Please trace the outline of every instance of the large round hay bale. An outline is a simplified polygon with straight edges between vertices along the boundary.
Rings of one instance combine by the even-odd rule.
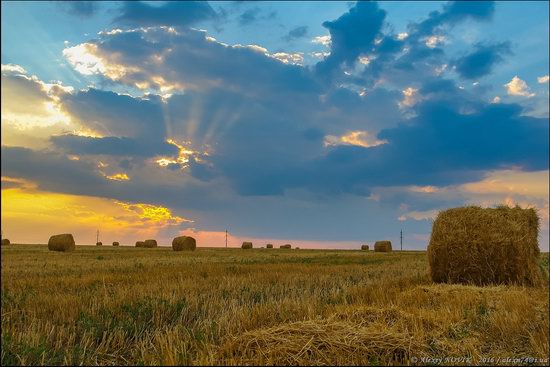
[[[60,234],[51,236],[48,242],[48,249],[51,251],[71,251],[75,250],[75,242],[72,234]]]
[[[374,247],[375,252],[392,252],[392,248],[391,241],[376,241]]]
[[[96,242],[96,246],[102,246],[102,242]]]
[[[538,264],[540,251],[538,244],[539,219],[534,209],[511,208],[507,207],[485,208],[471,206],[451,209],[440,212],[433,224],[430,242],[428,248],[428,256],[431,279],[436,282],[483,285],[492,284],[510,284],[537,285],[542,280]]]
[[[368,251],[369,251],[369,245],[361,245],[361,250]]]
[[[9,239],[2,239],[1,242],[1,246],[11,245],[10,244],[10,243]]]
[[[283,244],[285,245],[281,245],[280,248],[281,249],[291,249],[291,244]]]
[[[135,247],[146,247],[143,245],[145,245],[144,241],[138,241],[135,243]]]
[[[252,249],[253,247],[253,246],[252,242],[243,242],[241,248],[244,249]]]
[[[144,246],[142,247],[149,248],[153,248],[157,247],[157,241],[153,239],[148,239],[144,241]]]
[[[172,243],[172,247],[174,251],[194,251],[196,248],[196,241],[193,237],[185,236],[181,236],[173,239]]]
[[[272,249],[273,248],[273,244],[266,244],[266,248],[268,249]]]
[[[116,241],[111,244],[114,246],[119,246],[119,242],[116,242]]]

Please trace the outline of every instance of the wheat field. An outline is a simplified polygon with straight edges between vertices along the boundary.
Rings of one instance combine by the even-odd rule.
[[[153,248],[79,246],[73,253],[50,252],[45,245],[10,245],[1,248],[2,365],[256,365],[365,365],[416,364],[547,364],[549,353],[549,286],[534,288],[507,286],[482,287],[432,284],[428,276],[426,252],[404,252],[382,253],[354,251],[255,249],[251,250],[198,248],[196,252],[174,252],[168,247]],[[548,280],[548,256],[546,252],[541,259],[541,269]]]

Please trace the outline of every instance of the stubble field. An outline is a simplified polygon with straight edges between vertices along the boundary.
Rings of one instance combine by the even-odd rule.
[[[290,365],[488,364],[546,364],[549,354],[549,286],[533,288],[506,286],[483,287],[437,284],[430,282],[425,252],[381,253],[354,251],[257,249],[252,250],[199,248],[194,252],[173,252],[171,248],[142,249],[130,247],[80,246],[72,253],[49,252],[45,245],[10,245],[1,248],[2,365],[79,365],[143,365],[162,364],[223,365],[261,364]],[[548,280],[548,252],[541,257],[541,268]]]

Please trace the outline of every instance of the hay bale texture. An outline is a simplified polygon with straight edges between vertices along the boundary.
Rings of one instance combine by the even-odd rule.
[[[146,247],[143,245],[145,245],[144,241],[137,241],[135,245],[135,247]]]
[[[116,241],[111,244],[114,246],[119,246],[119,242],[116,242]]]
[[[174,251],[194,251],[196,248],[196,241],[193,237],[185,236],[181,236],[174,238],[172,242],[172,247]]]
[[[440,212],[433,224],[430,242],[428,248],[428,257],[431,277],[434,282],[481,285],[496,284],[508,284],[535,285],[540,283],[542,279],[538,265],[540,252],[538,244],[539,219],[534,209],[511,208],[507,207],[485,208],[471,206],[451,209]]]
[[[369,245],[361,245],[361,250],[368,251],[369,249]]]
[[[375,252],[392,252],[392,248],[391,241],[376,241],[374,247]]]
[[[54,235],[49,238],[48,245],[48,249],[51,251],[60,251],[64,252],[69,251],[75,251],[75,242],[72,234],[60,234],[58,235]]]
[[[280,248],[281,249],[291,249],[291,244],[283,244],[285,245],[281,245]]]
[[[96,242],[96,246],[102,246],[102,242]]]
[[[244,249],[252,249],[253,247],[253,246],[252,242],[243,242],[241,248]]]
[[[157,247],[157,241],[153,239],[148,239],[144,241],[144,246],[142,247],[149,248],[153,248]]]
[[[272,249],[273,248],[273,244],[267,244],[266,247],[268,249]]]
[[[10,243],[9,239],[2,239],[1,242],[1,246],[11,245],[10,244]]]

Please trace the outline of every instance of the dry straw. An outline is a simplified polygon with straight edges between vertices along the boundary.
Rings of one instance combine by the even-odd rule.
[[[116,241],[111,244],[114,246],[119,246],[119,242],[116,242]]]
[[[361,251],[362,250],[368,251],[369,249],[369,245],[362,245],[361,247]]]
[[[284,244],[286,245],[282,245],[281,244],[280,249],[291,249],[291,244]]]
[[[376,241],[374,247],[374,251],[377,252],[392,252],[392,248],[391,241]]]
[[[471,206],[451,209],[440,212],[433,224],[432,232],[428,252],[431,279],[435,282],[470,284],[480,285],[499,284],[538,285],[542,280],[538,264],[540,251],[538,244],[539,220],[535,209],[510,208],[506,206],[494,208],[483,208]]]
[[[153,248],[157,247],[157,241],[153,239],[148,239],[144,241],[144,246],[142,247],[149,248]]]
[[[102,246],[102,242],[96,242],[96,246]]]
[[[252,242],[243,242],[241,248],[244,249],[252,249],[253,247],[253,246]]]
[[[48,242],[48,249],[51,251],[75,251],[75,242],[72,234],[60,234],[51,236]]]
[[[144,241],[138,241],[135,243],[135,247],[146,247],[143,245],[145,245]]]
[[[228,341],[222,348],[222,355],[229,360],[237,358],[245,364],[258,363],[266,365],[365,365],[373,361],[390,361],[395,365],[408,363],[408,357],[421,347],[407,334],[386,328],[382,328],[377,324],[365,326],[359,326],[355,323],[330,319],[319,319],[281,324],[274,327],[249,331]]]
[[[9,239],[2,239],[1,242],[1,246],[11,245],[10,244],[10,243]]]
[[[267,244],[266,247],[268,249],[272,249],[273,248],[273,244]]]
[[[196,248],[196,241],[193,237],[185,236],[181,236],[174,238],[172,242],[172,247],[174,251],[194,251]]]

